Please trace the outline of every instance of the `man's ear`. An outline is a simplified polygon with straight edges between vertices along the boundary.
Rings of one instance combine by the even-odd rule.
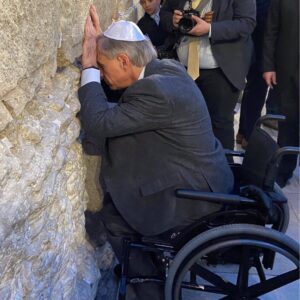
[[[117,55],[117,59],[122,69],[127,70],[131,63],[130,62],[128,55],[125,53],[121,53]]]

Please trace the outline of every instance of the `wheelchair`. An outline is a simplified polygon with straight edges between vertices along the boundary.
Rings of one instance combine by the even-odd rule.
[[[243,157],[242,163],[231,163],[235,181],[234,191],[230,194],[211,193],[185,189],[175,190],[177,197],[186,199],[186,201],[205,201],[222,204],[222,209],[203,218],[179,231],[170,232],[166,238],[156,237],[143,237],[138,240],[123,239],[123,257],[121,262],[121,277],[119,285],[119,300],[126,299],[126,284],[145,284],[152,282],[164,285],[165,300],[205,299],[262,299],[260,297],[299,279],[299,244],[285,234],[289,221],[289,211],[287,200],[275,182],[280,162],[284,155],[299,155],[299,147],[287,147],[279,148],[277,144],[261,127],[264,120],[271,119],[280,121],[285,120],[283,116],[265,115],[257,121],[245,152],[229,151],[226,155]],[[129,259],[130,253],[133,249],[152,253],[158,258],[161,275],[156,277],[144,276],[129,276]],[[224,272],[224,268],[228,268],[230,272]],[[274,262],[279,261],[279,266]]]

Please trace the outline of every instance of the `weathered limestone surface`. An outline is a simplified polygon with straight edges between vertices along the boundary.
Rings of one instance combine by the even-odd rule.
[[[86,175],[89,160],[98,158],[84,159],[81,147],[77,140],[80,128],[76,115],[80,108],[77,95],[80,72],[74,65],[75,58],[80,55],[83,29],[90,0],[0,0],[0,176],[0,299],[95,299],[100,275],[99,266],[103,269],[108,269],[113,263],[112,252],[107,245],[100,251],[89,244],[86,238],[84,214],[89,198],[95,202],[91,207],[95,210],[100,208],[99,192],[96,186],[96,170]],[[112,18],[136,19],[136,0],[94,0],[104,30],[111,22]]]

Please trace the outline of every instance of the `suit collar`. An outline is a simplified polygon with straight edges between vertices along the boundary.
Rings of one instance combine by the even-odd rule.
[[[139,76],[138,80],[143,79],[145,76],[145,67],[143,67]]]
[[[216,20],[216,18],[219,12],[220,6],[222,0],[213,0],[212,5],[212,11],[214,12],[213,19],[214,20]]]
[[[147,77],[155,73],[156,71],[157,73],[157,69],[160,63],[161,62],[157,59],[154,59],[148,63],[145,68],[144,78],[145,77]]]

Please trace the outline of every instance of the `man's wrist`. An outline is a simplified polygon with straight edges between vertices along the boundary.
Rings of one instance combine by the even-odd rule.
[[[83,43],[83,44],[82,65],[84,69],[92,67],[97,67],[97,51],[96,40],[92,39],[85,39]]]
[[[100,70],[97,68],[89,67],[89,68],[82,70],[81,79],[81,86],[83,86],[91,82],[96,82],[100,83]]]
[[[99,70],[99,67],[94,65],[87,65],[83,66],[83,69],[81,70],[91,69],[95,69]]]

